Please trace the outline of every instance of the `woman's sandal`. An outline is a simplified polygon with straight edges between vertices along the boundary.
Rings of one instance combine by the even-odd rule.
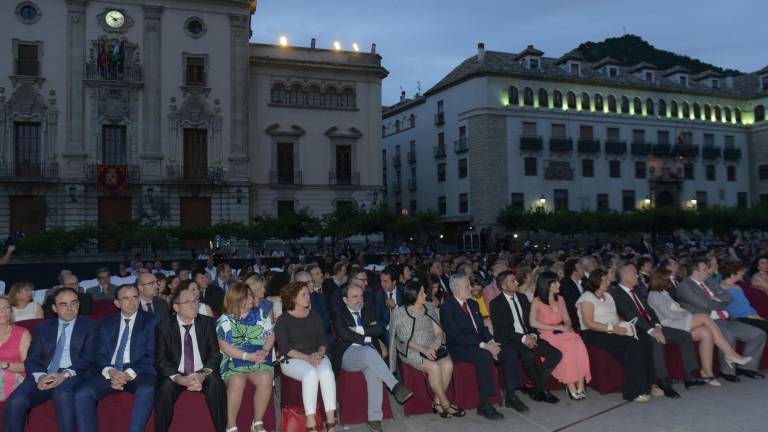
[[[466,413],[464,410],[457,406],[451,403],[448,408],[448,409],[453,411],[452,412],[448,412],[449,414],[455,417],[464,417]]]
[[[224,432],[238,432],[238,429],[235,425],[234,427],[229,428]]]
[[[250,432],[267,432],[266,430],[263,426],[263,421],[259,420],[253,420],[250,427]]]
[[[452,417],[451,413],[449,413],[445,407],[444,407],[439,403],[433,403],[432,405],[432,409],[433,413],[438,415],[443,418],[448,418]],[[438,411],[438,406],[440,409],[440,411]]]
[[[329,423],[325,423],[326,431],[329,432],[335,432],[335,428],[336,424],[335,422],[331,422]]]

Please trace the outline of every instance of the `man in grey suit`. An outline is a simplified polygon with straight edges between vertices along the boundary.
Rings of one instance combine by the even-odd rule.
[[[169,318],[170,314],[170,309],[168,305],[165,301],[158,297],[159,293],[159,284],[155,275],[151,273],[143,273],[138,276],[136,282],[136,286],[139,292],[139,308],[145,311],[157,315],[161,321]]]
[[[702,258],[695,258],[688,263],[688,271],[690,276],[681,282],[676,291],[677,299],[680,305],[692,313],[702,313],[710,315],[730,344],[735,347],[737,341],[742,341],[745,345],[743,355],[752,357],[751,362],[736,370],[733,365],[726,362],[722,350],[718,352],[721,372],[724,379],[733,382],[739,381],[736,373],[755,379],[764,377],[758,370],[766,340],[766,333],[757,328],[741,322],[729,319],[726,306],[733,301],[733,297],[719,286],[711,277],[708,261]]]
[[[94,300],[114,300],[114,293],[118,286],[113,284],[110,281],[110,269],[102,267],[97,270],[97,275],[98,285],[87,289],[86,293],[91,295]]]

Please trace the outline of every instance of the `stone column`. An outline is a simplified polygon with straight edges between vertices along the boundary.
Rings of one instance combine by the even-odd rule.
[[[62,177],[79,177],[83,176],[84,161],[86,157],[84,134],[84,108],[85,98],[84,85],[86,53],[85,48],[85,31],[86,21],[85,10],[88,0],[67,0],[67,69],[69,73],[66,91],[67,113],[67,126],[65,148],[63,155],[64,161]]]
[[[502,115],[482,114],[468,118],[468,125],[469,159],[468,163],[469,173],[469,209],[475,225],[481,227],[495,224],[498,211],[509,203],[508,159],[507,146],[507,118]]]
[[[247,96],[249,65],[249,28],[250,20],[249,15],[229,14],[230,26],[230,75],[231,113],[229,161],[229,172],[231,178],[247,178],[248,174],[248,100]]]
[[[161,145],[161,24],[162,6],[147,5],[143,7],[144,17],[143,44],[144,82],[143,107],[143,139],[141,149],[141,164],[142,174],[148,177],[159,177],[161,173],[162,150]]]

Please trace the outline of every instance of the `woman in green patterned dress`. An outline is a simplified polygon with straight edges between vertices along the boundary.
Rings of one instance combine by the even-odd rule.
[[[250,428],[251,432],[260,432],[265,431],[262,420],[272,394],[273,370],[271,350],[274,344],[272,305],[268,300],[256,299],[246,283],[237,282],[230,286],[224,298],[224,310],[217,322],[217,336],[223,356],[220,372],[227,386],[227,432],[237,432],[236,420],[246,383],[250,381],[255,387],[254,398],[254,418]]]

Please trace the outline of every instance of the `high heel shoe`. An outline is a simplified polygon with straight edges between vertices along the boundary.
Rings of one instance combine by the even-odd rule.
[[[723,385],[716,379],[717,378],[711,377],[702,376],[701,379],[707,384],[711,386],[719,387]]]
[[[466,413],[464,410],[457,406],[453,404],[450,404],[448,408],[448,409],[453,411],[448,413],[454,417],[464,417]]]
[[[235,425],[234,427],[229,428],[224,432],[238,432],[238,429]]]
[[[577,401],[581,400],[585,398],[586,398],[586,394],[578,391],[574,394],[570,392],[570,391],[566,386],[566,393],[569,398],[569,399]]]
[[[737,364],[738,365],[743,366],[749,363],[752,359],[753,358],[749,356],[745,357],[738,356],[740,357],[730,357],[726,356],[725,361],[729,368],[733,368],[733,364]]]
[[[250,432],[267,432],[265,428],[263,426],[263,421],[254,419],[251,424],[250,428]]]
[[[447,412],[446,408],[441,405],[441,404],[437,403],[433,403],[432,406],[432,410],[433,414],[437,414],[438,415],[442,418],[450,418],[451,414]],[[439,406],[440,410],[437,410]]]

